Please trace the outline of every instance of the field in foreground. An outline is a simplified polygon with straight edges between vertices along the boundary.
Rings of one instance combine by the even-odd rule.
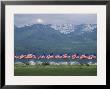
[[[14,70],[14,75],[17,76],[97,76],[97,66],[95,65],[91,65],[87,66],[85,65],[45,65],[47,66],[43,65],[34,65],[36,66],[29,65],[25,65],[21,66],[15,65]]]

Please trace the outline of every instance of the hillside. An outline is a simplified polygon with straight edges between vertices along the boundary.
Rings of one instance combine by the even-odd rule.
[[[17,27],[15,25],[14,29],[15,39],[14,38],[15,44],[15,53],[35,53],[39,54],[48,53],[56,53],[54,54],[61,53],[66,53],[64,52],[71,53],[75,52],[80,53],[96,53],[96,49],[97,33],[97,29],[96,24],[79,24],[81,25],[65,24],[58,25],[56,24],[34,24],[29,26]]]

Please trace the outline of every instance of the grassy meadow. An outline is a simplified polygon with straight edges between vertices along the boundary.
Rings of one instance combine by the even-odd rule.
[[[14,70],[14,75],[17,76],[97,76],[97,66],[95,65],[88,65],[90,66],[84,65],[59,65],[61,66],[57,65],[23,65],[21,66],[15,65]]]

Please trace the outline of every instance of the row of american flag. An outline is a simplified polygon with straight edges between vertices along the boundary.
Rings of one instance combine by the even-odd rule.
[[[16,54],[15,59],[96,59],[97,58],[96,55],[92,54],[93,55],[83,54],[79,54],[81,55],[75,54],[69,55],[65,53],[66,54],[58,55],[60,54],[54,55],[49,55],[51,54],[47,55],[39,55],[29,54],[25,54],[17,55]]]

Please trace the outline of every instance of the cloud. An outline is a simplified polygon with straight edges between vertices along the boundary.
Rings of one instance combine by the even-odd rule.
[[[97,15],[95,14],[15,14],[14,17],[14,24],[18,26],[20,26],[28,24],[32,24],[41,22],[45,22],[45,24],[61,24],[65,23],[80,24],[96,24],[97,22]]]

